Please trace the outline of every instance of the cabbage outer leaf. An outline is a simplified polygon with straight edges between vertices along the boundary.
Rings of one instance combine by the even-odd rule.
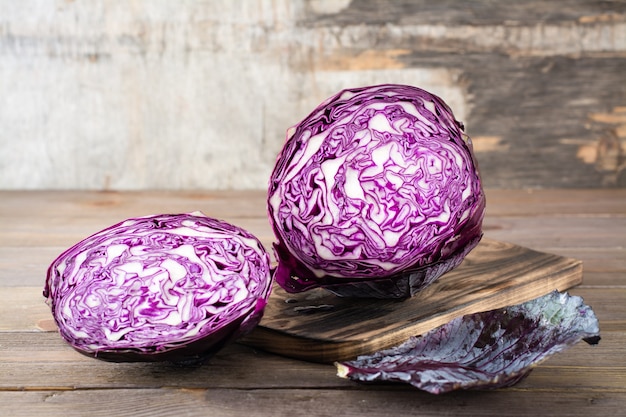
[[[549,357],[583,340],[594,345],[600,340],[599,324],[593,310],[583,302],[582,298],[555,291],[531,301],[510,307],[460,317],[421,336],[411,338],[401,345],[369,355],[360,356],[355,361],[337,362],[338,376],[361,382],[387,381],[408,383],[417,388],[434,394],[438,394],[460,389],[490,389],[510,386],[524,379],[535,366]]]

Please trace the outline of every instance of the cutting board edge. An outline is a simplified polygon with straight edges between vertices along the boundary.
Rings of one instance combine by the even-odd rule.
[[[555,290],[562,292],[581,284],[583,280],[583,261],[574,258],[551,254],[559,259],[562,267],[558,272],[551,275],[542,283],[540,291],[526,291],[525,296],[511,297],[513,289],[509,289],[506,293],[509,297],[494,303],[488,309],[475,309],[471,303],[462,304],[453,309],[421,321],[416,326],[409,326],[401,331],[389,331],[387,335],[379,336],[376,340],[372,338],[356,340],[352,339],[340,341],[305,337],[291,335],[287,332],[264,326],[263,322],[248,335],[238,342],[290,358],[322,363],[331,363],[343,360],[353,359],[360,355],[368,354],[400,344],[411,336],[419,335],[448,322],[456,317],[504,307],[525,302]],[[495,293],[486,299],[491,300],[503,294]],[[516,287],[525,288],[527,284],[520,284]],[[547,254],[544,252],[533,251],[540,253]]]

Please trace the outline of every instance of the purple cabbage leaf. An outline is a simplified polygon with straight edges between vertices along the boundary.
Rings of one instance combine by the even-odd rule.
[[[511,386],[525,378],[535,366],[549,357],[583,340],[590,344],[598,344],[600,337],[598,321],[592,309],[584,303],[582,298],[555,291],[531,301],[510,307],[460,317],[421,336],[411,338],[399,346],[368,355],[359,356],[356,360],[336,363],[338,376],[361,382],[388,381],[406,383],[435,395],[459,389],[493,389]]]
[[[229,342],[247,333],[260,321],[271,290],[270,258],[258,239],[243,229],[222,221],[210,218],[199,212],[181,214],[165,214],[128,219],[92,235],[63,252],[49,267],[44,292],[62,337],[79,352],[100,359],[119,362],[132,361],[169,361],[184,365],[202,363]]]
[[[440,98],[424,90],[412,86],[387,84],[341,91],[321,104],[306,118],[291,129],[271,175],[268,196],[269,219],[277,239],[274,247],[278,263],[275,279],[287,292],[295,293],[322,286],[340,296],[388,298],[410,297],[459,264],[481,239],[485,199],[470,140],[446,103]]]

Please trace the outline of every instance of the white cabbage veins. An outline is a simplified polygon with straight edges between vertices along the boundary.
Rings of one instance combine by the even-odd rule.
[[[233,226],[194,212],[194,214],[153,216],[129,220],[93,235],[62,254],[50,267],[45,294],[63,336],[78,349],[89,352],[135,348],[157,352],[167,350],[210,334],[231,322],[255,312],[258,300],[265,300],[270,293],[269,257],[255,237]]]
[[[360,90],[346,91],[327,101],[293,130],[278,160],[270,185],[269,208],[274,227],[281,243],[317,276],[352,277],[388,276],[412,267],[428,264],[448,255],[446,245],[460,236],[458,228],[476,209],[482,217],[482,207],[477,208],[481,187],[467,139],[447,106],[439,99],[422,90],[404,86],[376,86]]]

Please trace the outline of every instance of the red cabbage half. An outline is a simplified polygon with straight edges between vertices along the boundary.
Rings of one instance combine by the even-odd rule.
[[[419,337],[414,337],[399,346],[369,355],[360,356],[355,360],[336,364],[339,376],[362,382],[382,381],[405,382],[430,393],[438,394],[460,389],[491,389],[511,386],[525,378],[535,366],[549,357],[583,340],[590,344],[597,344],[600,339],[599,323],[592,309],[583,303],[583,298],[555,291],[544,296],[528,302],[505,308],[460,317]]]
[[[230,341],[248,332],[260,321],[271,290],[270,259],[260,242],[251,234],[240,228],[197,212],[188,214],[160,215],[129,219],[94,234],[62,253],[49,267],[44,293],[63,338],[79,352],[101,359],[113,361],[170,361],[182,364],[201,363]]]
[[[268,208],[270,221],[277,239],[274,246],[278,261],[275,279],[286,291],[294,293],[321,286],[341,296],[403,298],[411,296],[460,263],[481,239],[485,200],[470,140],[448,106],[438,97],[417,87],[389,84],[341,91],[324,102],[299,124],[290,129],[285,145],[279,155],[269,183]]]

